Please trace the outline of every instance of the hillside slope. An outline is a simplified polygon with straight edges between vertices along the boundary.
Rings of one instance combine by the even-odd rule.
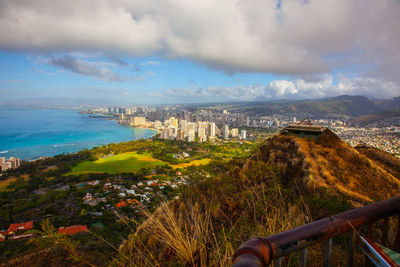
[[[319,99],[301,100],[293,100],[261,102],[246,103],[246,105],[240,104],[234,105],[232,106],[242,110],[251,111],[257,113],[263,113],[265,114],[281,112],[287,113],[306,114],[340,114],[355,117],[383,112],[387,111],[384,108],[376,106],[374,103],[365,97],[361,96],[355,96],[344,95],[335,97]]]
[[[296,181],[302,185],[308,191],[316,187],[322,187],[333,190],[336,190],[353,201],[362,203],[380,200],[396,196],[400,191],[400,186],[399,173],[390,170],[395,169],[400,163],[398,160],[390,155],[374,153],[368,157],[365,151],[360,152],[339,139],[336,135],[327,129],[318,141],[314,141],[296,137],[279,136],[272,139],[268,145],[260,148],[262,150],[263,160],[271,164],[275,164],[280,170],[289,183]],[[293,158],[298,158],[297,166],[293,166]]]
[[[392,156],[371,150],[353,149],[327,129],[318,141],[290,136],[277,136],[261,144],[249,158],[233,160],[229,162],[214,162],[197,170],[193,175],[194,185],[189,187],[177,200],[164,204],[153,214],[148,214],[148,218],[122,246],[121,251],[124,256],[119,258],[120,263],[129,258],[127,264],[136,264],[143,261],[147,265],[160,264],[164,266],[186,265],[207,266],[230,265],[230,258],[239,244],[253,236],[263,236],[293,228],[300,225],[368,203],[396,196],[400,193],[400,184],[399,177],[400,161]],[[333,251],[332,265],[344,264],[343,250]],[[309,260],[319,266],[321,249],[310,251]],[[287,259],[296,264],[298,258],[294,257]]]

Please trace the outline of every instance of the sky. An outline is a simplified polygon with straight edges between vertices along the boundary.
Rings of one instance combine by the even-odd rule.
[[[322,98],[346,94],[351,95],[363,95],[370,98],[388,98],[400,96],[400,2],[395,0],[160,0],[0,0],[0,104],[154,104],[197,103],[233,101],[260,101],[282,99]]]

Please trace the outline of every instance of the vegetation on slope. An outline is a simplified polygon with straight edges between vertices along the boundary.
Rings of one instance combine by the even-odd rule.
[[[179,199],[163,205],[153,214],[148,214],[148,220],[139,227],[121,247],[121,253],[130,259],[123,264],[132,265],[140,263],[144,265],[170,265],[223,266],[229,264],[235,248],[241,243],[253,236],[265,236],[301,225],[317,219],[341,212],[362,204],[395,196],[400,192],[400,184],[396,173],[387,171],[379,162],[367,157],[340,140],[328,129],[319,140],[305,139],[287,136],[277,136],[263,143],[247,158],[233,160],[227,163],[214,162],[202,168],[195,177],[196,185],[184,191]],[[343,264],[345,251],[345,242],[339,242],[340,246],[333,251],[333,264]],[[321,262],[322,252],[318,248],[310,248],[309,261],[317,265]],[[298,260],[298,255],[294,254],[284,260],[295,264]],[[393,158],[393,165],[400,167],[399,161]]]
[[[0,229],[6,229],[12,223],[34,221],[34,229],[39,229],[42,221],[48,219],[55,228],[77,224],[87,225],[90,230],[98,232],[107,243],[89,234],[79,234],[70,239],[81,242],[77,248],[89,261],[97,265],[104,265],[115,256],[115,250],[108,245],[118,247],[134,227],[129,223],[125,223],[126,218],[143,220],[142,207],[152,211],[159,205],[159,199],[173,199],[183,186],[191,183],[188,177],[196,174],[199,165],[205,165],[214,160],[219,160],[223,163],[231,158],[249,154],[249,149],[254,145],[248,142],[190,143],[177,141],[147,140],[138,140],[117,144],[112,144],[71,154],[60,155],[50,158],[22,164],[20,168],[11,170],[0,179],[4,186],[0,191]],[[57,244],[51,249],[36,249],[30,244],[25,244],[27,239],[14,240],[8,239],[0,243],[0,262],[8,266],[27,266],[37,262],[47,266],[73,266],[81,263],[72,261],[63,261],[67,252]],[[75,175],[67,173],[86,164],[85,169],[95,167],[94,172]],[[96,203],[87,203],[84,199],[87,193],[91,194]],[[163,163],[160,166],[153,167],[149,162]],[[135,195],[125,191],[134,187]],[[127,206],[116,206],[124,200]],[[109,182],[116,186],[110,188],[105,184]],[[23,231],[14,234],[20,235]],[[145,162],[140,162],[139,158]]]
[[[341,96],[321,99],[305,100],[296,101],[292,100],[246,103],[245,107],[240,104],[235,105],[236,109],[240,109],[265,114],[271,113],[272,114],[280,113],[313,114],[338,114],[352,116],[359,116],[377,113],[386,111],[384,109],[377,106],[370,100],[362,96],[355,96],[343,95]]]
[[[160,202],[159,208],[154,212],[142,211],[146,214],[147,220],[136,222],[136,226],[129,226],[132,232],[119,248],[111,266],[225,266],[230,264],[235,249],[244,241],[254,236],[265,236],[293,228],[315,220],[375,201],[395,196],[400,192],[400,161],[385,153],[367,148],[352,148],[327,129],[319,139],[300,138],[291,136],[277,136],[253,147],[253,151],[246,151],[242,157],[236,157],[227,162],[220,154],[219,148],[205,144],[195,150],[198,155],[209,155],[213,159],[208,165],[198,166],[188,166],[186,170],[191,182],[181,192],[179,197],[169,202]],[[332,265],[345,265],[346,241],[338,240],[332,251]],[[322,251],[319,244],[309,249],[309,261],[311,265],[319,266],[322,258]],[[158,142],[156,150],[175,154],[178,148],[165,146]],[[286,263],[294,265],[298,263],[299,255],[295,253],[285,258]],[[237,149],[234,145],[226,149],[238,156]],[[356,258],[355,265],[361,265],[361,258]],[[89,263],[97,263],[93,258],[88,257]],[[84,247],[76,253],[85,254]],[[110,152],[104,151],[105,156]],[[97,245],[92,245],[95,250]]]

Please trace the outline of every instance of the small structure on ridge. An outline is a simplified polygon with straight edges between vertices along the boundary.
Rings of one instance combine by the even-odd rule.
[[[286,127],[282,130],[281,134],[288,135],[294,135],[302,137],[309,136],[318,136],[322,134],[324,130],[323,126],[317,125],[313,125],[310,120],[309,118],[305,118],[305,119],[297,123],[291,124]]]

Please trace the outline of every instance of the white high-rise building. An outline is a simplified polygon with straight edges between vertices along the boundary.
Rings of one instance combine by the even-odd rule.
[[[216,134],[216,124],[212,122],[208,125],[209,129],[208,127],[209,131],[209,135],[210,137],[214,137]]]
[[[192,131],[195,132],[195,123],[191,122],[187,122],[185,125],[185,129],[186,127],[185,132],[188,133],[189,133],[190,130],[194,130]]]
[[[160,134],[160,138],[165,140],[169,139],[169,129],[167,128],[163,128],[165,129],[162,129]]]
[[[188,142],[192,142],[195,141],[195,133],[193,129],[192,129],[188,131],[187,136],[187,140]]]
[[[200,136],[200,131],[201,133],[202,137],[204,135],[206,139],[207,134],[207,130],[208,122],[198,122],[197,125],[197,130],[199,138]]]
[[[162,127],[162,122],[157,120],[153,122],[152,125],[155,129],[158,129]]]
[[[203,142],[207,140],[206,129],[204,128],[199,128],[198,131],[198,137],[200,142]]]
[[[223,130],[223,136],[225,140],[226,138],[226,141],[229,137],[229,127],[228,125],[224,125]]]
[[[241,130],[241,134],[240,135],[241,139],[246,139],[246,132],[247,134],[246,130]]]
[[[173,126],[169,126],[169,138],[167,139],[172,140],[176,139],[177,135],[177,128]]]
[[[186,131],[186,120],[180,120],[179,122],[179,126],[178,130],[179,129],[183,132],[185,133],[183,134],[187,134]]]

